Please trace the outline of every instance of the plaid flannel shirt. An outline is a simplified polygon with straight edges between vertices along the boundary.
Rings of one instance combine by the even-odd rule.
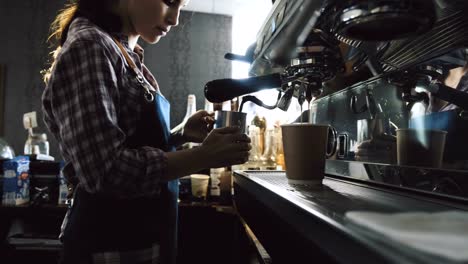
[[[99,192],[108,193],[120,198],[131,198],[159,193],[158,185],[167,171],[167,157],[162,150],[150,147],[130,149],[125,146],[126,139],[136,133],[136,124],[142,110],[139,101],[143,95],[142,87],[137,84],[121,52],[110,35],[84,18],[76,18],[71,24],[66,41],[59,53],[49,81],[42,96],[44,120],[49,129],[58,141],[61,153],[66,164],[63,171],[67,180],[72,183],[77,183],[88,192],[93,193]],[[158,89],[157,81],[143,64],[143,49],[137,45],[135,50],[130,50],[126,37],[121,34],[111,35],[119,39],[153,88]]]

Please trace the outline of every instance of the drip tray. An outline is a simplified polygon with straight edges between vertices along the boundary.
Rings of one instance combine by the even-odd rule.
[[[357,210],[387,212],[397,212],[417,210],[428,211],[433,211],[442,208],[434,203],[428,203],[412,199],[406,199],[405,197],[383,189],[378,189],[362,184],[357,184],[350,182],[329,177],[325,177],[322,185],[301,185],[289,184],[284,171],[236,171],[235,173],[250,180],[251,181],[241,181],[259,190],[263,190],[283,198],[307,210],[317,210],[327,214],[333,213],[335,220],[342,221],[346,212]],[[258,190],[254,192],[258,195]]]

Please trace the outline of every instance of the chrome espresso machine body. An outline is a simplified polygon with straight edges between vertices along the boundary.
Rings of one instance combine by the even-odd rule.
[[[335,144],[330,144],[336,154],[327,160],[326,173],[330,176],[435,195],[444,199],[468,200],[468,111],[468,92],[468,75],[460,75],[457,89],[450,88],[445,83],[458,71],[465,72],[468,58],[468,3],[464,0],[294,0],[277,0],[258,35],[256,43],[252,45],[244,56],[226,54],[227,59],[242,60],[251,63],[250,78],[241,80],[226,79],[210,81],[204,89],[208,101],[220,102],[261,90],[278,89],[278,103],[269,107],[255,97],[247,95],[243,99],[271,109],[276,107],[287,110],[293,96],[301,103],[309,101],[308,123],[329,124],[336,129]],[[448,131],[443,166],[437,168],[429,166],[402,166],[397,164],[396,130],[401,128],[435,129]]]
[[[272,258],[264,258],[263,263],[302,263],[306,261],[321,263],[466,263],[468,255],[463,259],[455,257],[466,252],[466,220],[460,222],[444,213],[444,220],[435,216],[442,212],[455,216],[466,216],[468,196],[468,98],[467,52],[468,44],[468,2],[464,0],[277,0],[258,35],[256,43],[249,48],[245,55],[226,54],[226,58],[251,62],[250,78],[240,80],[226,79],[210,81],[205,88],[205,95],[209,101],[220,102],[242,95],[243,102],[249,101],[267,108],[287,109],[293,97],[297,97],[299,103],[309,102],[309,107],[298,120],[319,124],[329,124],[335,131],[329,135],[325,177],[321,185],[297,185],[289,183],[284,171],[234,171],[234,200],[238,214],[254,233],[264,248],[258,255],[264,256],[265,250]],[[278,94],[277,104],[267,106],[257,98],[249,94],[263,89],[276,89]],[[436,147],[437,138],[446,135],[444,149]],[[360,225],[352,215],[369,220]],[[451,235],[445,234],[442,227],[452,230]],[[393,222],[399,217],[405,217],[405,222]],[[370,221],[373,215],[379,216],[380,221]],[[413,235],[418,236],[417,241],[409,238]],[[438,151],[422,151],[428,148]],[[451,253],[442,253],[446,248]]]

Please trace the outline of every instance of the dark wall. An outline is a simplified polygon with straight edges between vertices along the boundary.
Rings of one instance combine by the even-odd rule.
[[[48,26],[53,19],[54,14],[62,6],[65,1],[53,0],[23,0],[19,1],[11,0],[0,1],[0,36],[2,36],[0,43],[0,64],[6,65],[6,73],[4,97],[4,127],[3,136],[13,147],[17,155],[22,153],[27,134],[22,125],[22,117],[23,113],[33,111],[40,112],[40,99],[44,86],[39,72],[44,67],[49,51],[47,48],[46,40],[48,33]],[[41,121],[40,128],[36,131],[44,131],[45,128]]]
[[[177,125],[184,117],[186,110],[187,95],[191,93],[196,95],[198,109],[204,109],[204,99],[203,88],[207,81],[220,78],[229,78],[231,74],[231,63],[224,59],[224,53],[231,51],[232,35],[232,18],[227,16],[190,12],[182,12],[179,25],[156,45],[146,45],[140,42],[145,49],[145,64],[151,69],[159,83],[163,93],[171,103],[171,111],[172,126]]]
[[[44,86],[39,72],[45,67],[49,51],[46,43],[49,25],[66,1],[62,0],[0,0],[0,35],[2,39],[0,43],[0,65],[6,65],[4,118],[5,122],[3,136],[14,148],[17,155],[22,153],[27,134],[22,125],[22,116],[24,112],[37,111],[39,115],[39,127],[35,132],[46,132],[45,126],[42,122],[41,105],[40,99]],[[185,113],[187,94],[192,93],[197,95],[197,108],[203,108],[203,86],[207,81],[218,78],[225,78],[231,76],[231,64],[223,59],[225,53],[231,51],[231,38],[232,18],[227,16],[188,12],[181,13],[180,25],[169,33],[158,45],[147,45],[141,43],[145,48],[145,62],[156,77],[163,93],[170,101],[172,105],[172,122],[173,126],[182,120]],[[49,140],[51,144],[51,155],[59,158],[57,145],[54,139],[49,134]]]

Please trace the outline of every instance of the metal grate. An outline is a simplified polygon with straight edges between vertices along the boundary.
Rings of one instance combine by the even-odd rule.
[[[286,188],[290,187],[287,180],[286,175],[284,171],[245,171],[250,177],[254,177],[257,179],[262,180],[274,185]]]
[[[326,207],[327,210],[332,209],[337,213],[338,212],[343,214],[350,209],[359,210],[368,210],[375,209],[382,210],[382,204],[377,200],[369,200],[370,195],[368,192],[369,189],[355,186],[349,184],[331,180],[325,180],[323,185],[295,185],[289,184],[284,171],[244,171],[251,179],[263,181],[287,191],[289,197],[299,198],[312,203],[314,208],[321,207]]]
[[[320,185],[298,184],[293,184],[288,182],[286,175],[284,171],[245,171],[249,177],[267,182],[278,187],[288,190],[292,190],[311,191],[324,188]]]
[[[362,41],[350,39],[340,35],[336,33],[335,34],[336,39],[348,45],[353,47],[358,48],[361,46],[362,42]]]
[[[383,67],[386,72],[398,69],[405,68],[430,59],[440,56],[452,50],[464,47],[468,45],[468,17],[465,10],[444,9],[441,13],[438,20],[432,30],[415,38],[395,41],[392,42],[389,49],[384,53],[380,59],[384,66]]]

